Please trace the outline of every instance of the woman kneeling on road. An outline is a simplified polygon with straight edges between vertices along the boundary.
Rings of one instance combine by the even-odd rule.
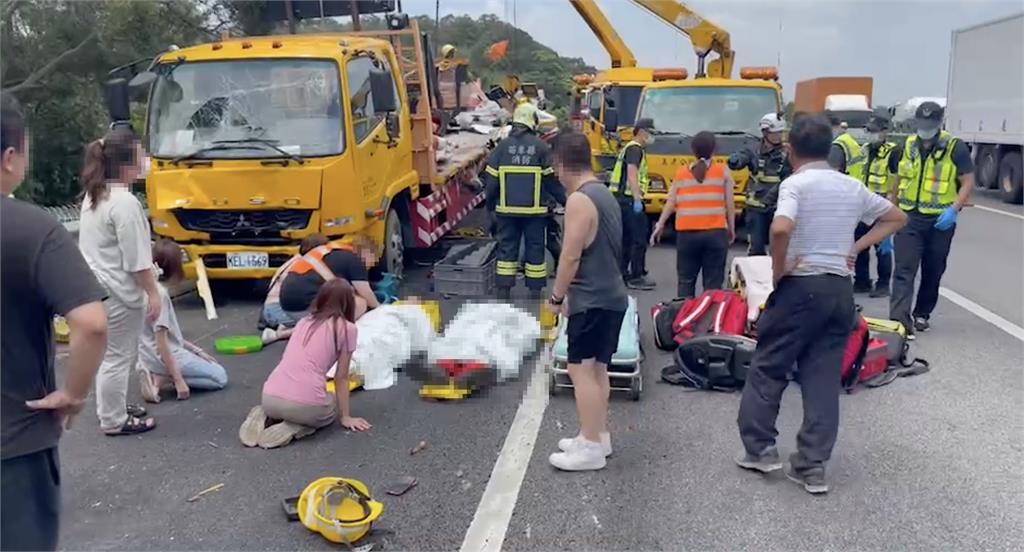
[[[284,340],[289,338],[295,325],[302,317],[290,313],[281,307],[280,298],[282,284],[290,269],[296,262],[313,249],[328,243],[327,238],[322,234],[317,233],[306,237],[300,243],[298,254],[277,269],[269,285],[261,316],[263,322],[266,326],[261,336],[264,345],[280,340]]]
[[[699,273],[703,277],[703,290],[723,289],[728,249],[735,236],[733,188],[733,180],[726,165],[711,161],[716,145],[714,134],[704,131],[697,134],[692,141],[693,152],[698,159],[693,165],[680,167],[675,176],[663,211],[652,232],[651,246],[659,240],[669,217],[674,213],[677,244],[677,270],[678,280],[677,297],[692,298],[696,293],[696,280]]]
[[[297,323],[281,360],[263,386],[262,405],[253,408],[239,430],[239,436],[244,445],[271,448],[283,446],[296,439],[306,436],[336,420],[345,428],[356,431],[364,431],[372,427],[365,419],[350,417],[348,383],[350,362],[357,343],[357,329],[355,323],[355,295],[352,285],[345,279],[334,279],[321,286],[312,305],[312,312]],[[327,373],[336,362],[337,366],[334,377],[336,392],[334,396],[326,392]],[[279,421],[266,427],[267,419]]]
[[[184,339],[181,331],[167,286],[180,281],[183,275],[180,247],[171,240],[161,239],[154,244],[152,251],[156,271],[160,283],[158,290],[161,306],[160,314],[155,322],[144,324],[140,345],[139,355],[141,367],[140,376],[141,394],[146,402],[159,403],[162,388],[173,386],[178,400],[189,399],[191,389],[214,391],[225,387],[228,379],[226,371],[215,359],[200,348]]]

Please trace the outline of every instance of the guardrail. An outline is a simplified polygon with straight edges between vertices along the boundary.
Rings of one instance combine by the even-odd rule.
[[[41,206],[41,208],[59,221],[72,235],[77,235],[79,228],[79,220],[81,207],[79,203],[70,203],[65,205],[53,206]],[[136,194],[140,199],[145,205],[145,198]],[[148,209],[144,208],[144,211],[148,218]]]

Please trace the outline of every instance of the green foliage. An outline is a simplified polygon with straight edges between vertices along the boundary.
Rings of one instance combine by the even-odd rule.
[[[3,30],[0,34],[0,82],[5,93],[13,93],[22,104],[31,128],[31,167],[29,179],[17,192],[20,196],[42,204],[62,204],[74,200],[80,193],[77,180],[84,145],[102,135],[110,122],[103,100],[103,86],[111,69],[137,60],[153,58],[173,44],[182,47],[212,40],[226,30],[235,35],[260,35],[287,32],[287,24],[263,21],[261,1],[233,0],[0,0]],[[470,59],[471,74],[480,78],[485,89],[501,82],[507,74],[517,74],[522,82],[535,82],[546,91],[554,114],[564,119],[573,74],[595,71],[580,59],[565,58],[491,14],[476,19],[466,16],[445,16],[437,27],[430,17],[418,17],[421,29],[430,32],[434,51],[447,42],[457,46],[460,56]],[[297,32],[340,32],[352,29],[346,18],[298,21]],[[507,57],[494,64],[485,59],[485,51],[492,43],[510,39]],[[364,30],[384,28],[383,18],[363,15],[361,23]],[[132,113],[133,126],[141,133],[145,114],[139,106]]]

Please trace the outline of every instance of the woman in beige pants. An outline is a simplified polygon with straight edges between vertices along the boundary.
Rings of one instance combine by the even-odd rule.
[[[130,373],[136,365],[144,317],[154,321],[160,313],[160,299],[152,264],[149,225],[141,204],[130,191],[130,184],[139,177],[143,157],[138,137],[129,127],[117,127],[87,147],[81,180],[85,193],[80,216],[79,245],[84,257],[109,295],[104,302],[108,323],[108,338],[106,352],[96,378],[97,409],[101,430],[110,436],[143,433],[155,427],[155,422],[141,406],[127,404],[126,397]]]

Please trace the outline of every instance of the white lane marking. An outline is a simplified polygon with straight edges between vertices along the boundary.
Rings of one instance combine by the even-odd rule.
[[[939,291],[940,295],[982,319],[990,323],[1019,340],[1024,341],[1024,329],[952,290],[940,286]]]
[[[995,208],[975,204],[971,207],[978,209],[1019,219],[1024,220],[1024,215],[1019,214]]]
[[[465,552],[496,552],[501,550],[525,474],[528,467],[548,402],[547,375],[545,369],[550,361],[549,351],[545,350],[538,359],[522,401],[518,408],[470,526],[465,536],[460,551]]]

